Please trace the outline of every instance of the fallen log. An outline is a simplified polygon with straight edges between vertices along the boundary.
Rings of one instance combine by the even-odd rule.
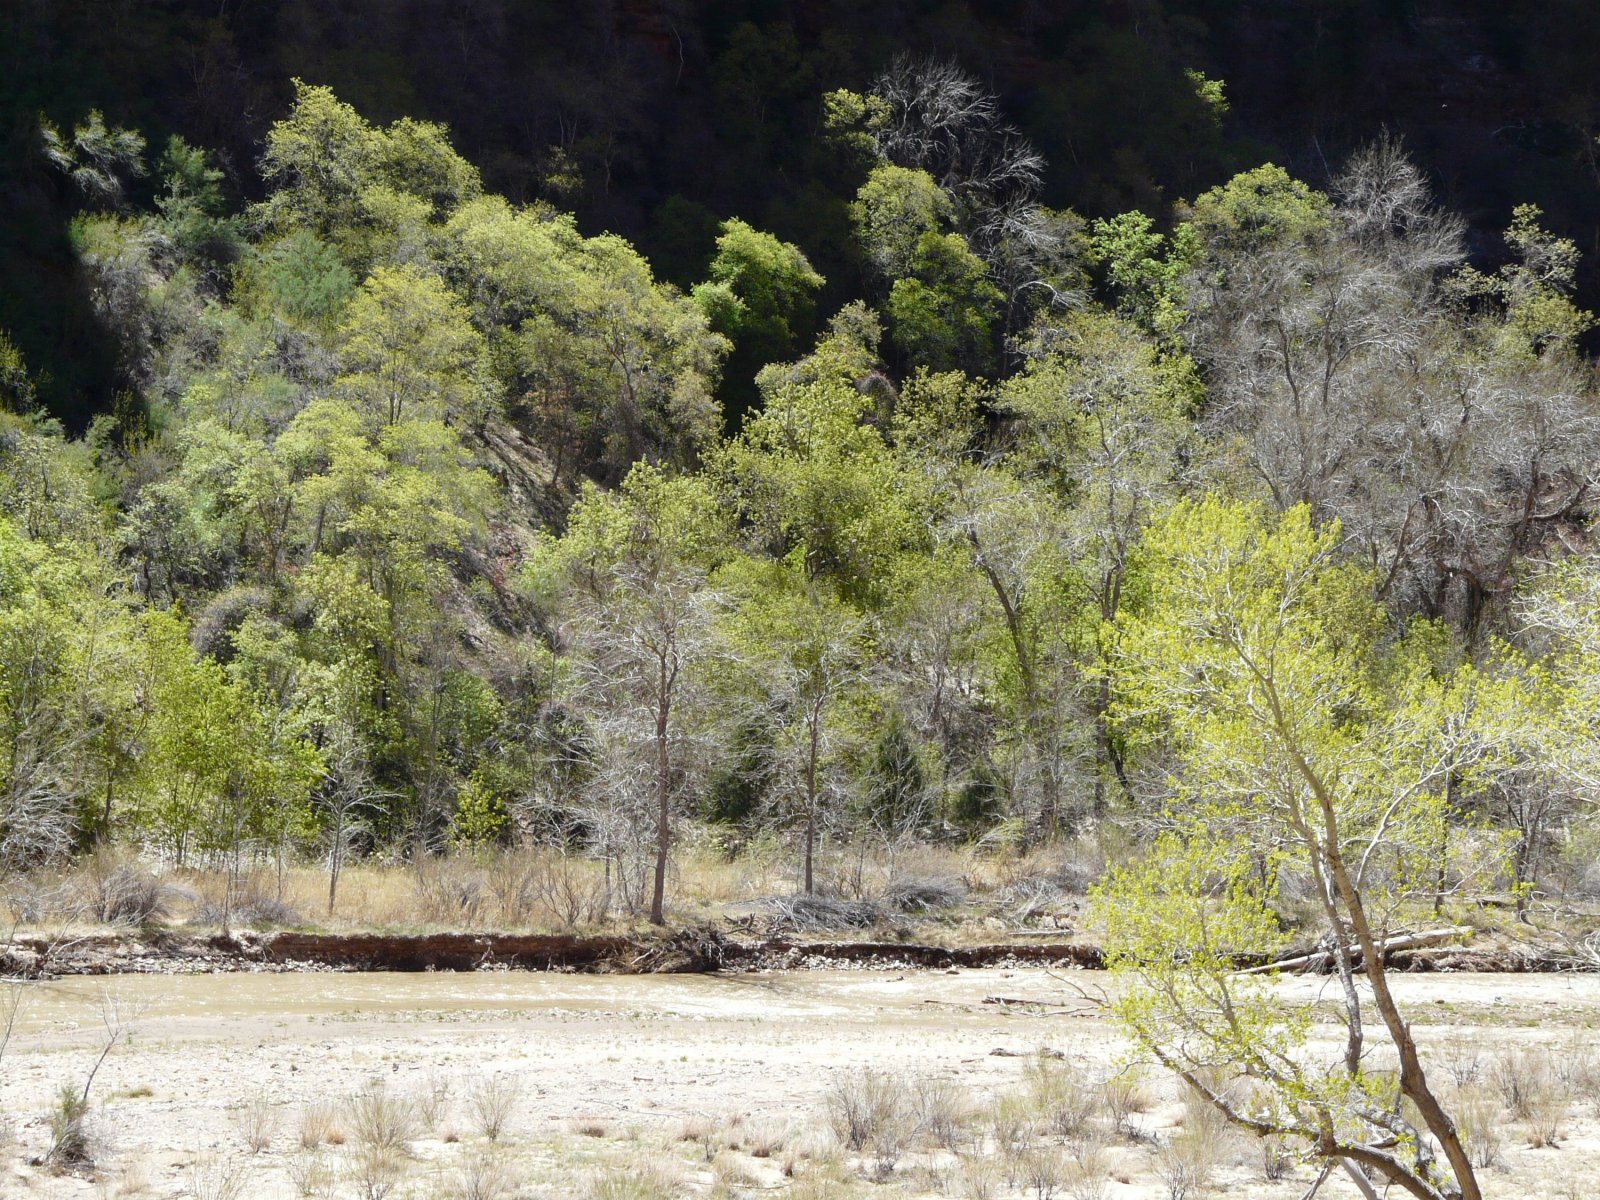
[[[1460,926],[1450,928],[1394,935],[1384,940],[1378,948],[1379,954],[1385,956],[1392,952],[1436,946],[1453,940],[1469,938],[1475,931],[1472,927]],[[1333,953],[1329,948],[1306,953],[1302,953],[1238,971],[1239,975],[1251,975],[1272,972],[1290,971],[1333,962]],[[1360,946],[1347,947],[1347,953],[1353,962],[1359,962],[1362,956]]]

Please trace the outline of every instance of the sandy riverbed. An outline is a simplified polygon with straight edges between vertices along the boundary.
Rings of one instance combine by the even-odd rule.
[[[450,1092],[432,1126],[415,1138],[395,1197],[452,1195],[457,1162],[478,1144],[468,1096],[483,1078],[514,1076],[521,1091],[505,1135],[522,1195],[581,1195],[585,1170],[669,1156],[688,1191],[704,1191],[694,1148],[675,1140],[687,1123],[775,1130],[789,1143],[820,1142],[824,1096],[839,1073],[860,1066],[952,1079],[982,1103],[1018,1085],[1028,1059],[991,1052],[1029,1052],[1045,1046],[1107,1064],[1119,1048],[1102,1018],[1088,1008],[1002,1006],[984,1001],[991,996],[1063,1002],[1071,994],[1044,971],[958,971],[823,971],[731,976],[584,976],[530,973],[230,975],[77,979],[25,985],[26,999],[0,1073],[0,1106],[16,1125],[12,1146],[0,1152],[0,1196],[181,1196],[202,1190],[193,1164],[240,1160],[241,1197],[292,1197],[297,1117],[303,1106],[380,1085],[396,1096],[419,1097],[447,1086]],[[1426,975],[1394,980],[1426,1046],[1475,1045],[1488,1057],[1507,1045],[1538,1042],[1568,1053],[1600,1025],[1600,975]],[[1559,1149],[1532,1149],[1508,1126],[1503,1166],[1486,1173],[1489,1194],[1508,1197],[1600,1195],[1600,1127],[1591,1097],[1575,1100]],[[43,1115],[62,1085],[82,1081],[102,1043],[108,995],[129,1029],[93,1083],[98,1170],[58,1177],[26,1162],[49,1142]],[[1148,1151],[1182,1115],[1174,1093],[1162,1087],[1139,1123],[1146,1142],[1111,1148],[1106,1158],[1108,1200],[1165,1196]],[[1305,1169],[1269,1185],[1247,1148],[1219,1165],[1211,1195],[1298,1198],[1311,1178]],[[273,1105],[276,1134],[264,1153],[246,1156],[236,1109],[257,1097]],[[935,1172],[902,1181],[910,1194],[962,1194],[958,1181]],[[776,1186],[774,1159],[749,1163],[750,1187]],[[1292,980],[1280,985],[1312,1001],[1326,989],[1326,980]],[[357,1195],[364,1184],[330,1179],[326,1195]],[[1330,1197],[1356,1194],[1339,1181],[1320,1193]]]

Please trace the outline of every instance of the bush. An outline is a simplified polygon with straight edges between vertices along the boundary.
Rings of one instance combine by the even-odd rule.
[[[137,864],[111,861],[98,858],[91,862],[85,885],[87,905],[95,919],[105,924],[140,925],[168,916],[171,902],[181,893],[164,884],[156,875]]]
[[[937,909],[954,907],[966,900],[967,890],[961,880],[952,876],[916,876],[893,880],[884,887],[880,896],[882,903],[891,910],[901,913],[919,913]]]
[[[278,1114],[269,1097],[263,1092],[258,1092],[231,1110],[230,1117],[241,1138],[252,1154],[259,1153],[269,1147],[277,1128]]]
[[[1055,1134],[1065,1137],[1077,1134],[1099,1111],[1102,1098],[1099,1089],[1073,1065],[1050,1059],[1041,1054],[1029,1064],[1024,1077],[1029,1094],[1039,1119]]]
[[[343,1139],[332,1104],[325,1101],[315,1101],[305,1105],[301,1111],[299,1126],[299,1143],[304,1149],[313,1150],[325,1143],[334,1144]]]
[[[416,1122],[414,1108],[408,1101],[390,1094],[384,1086],[380,1084],[357,1093],[350,1098],[350,1127],[360,1145],[369,1150],[394,1153],[403,1151],[416,1132]]]
[[[1186,1200],[1201,1193],[1208,1184],[1216,1162],[1217,1146],[1199,1130],[1186,1130],[1162,1145],[1156,1154],[1156,1174],[1165,1187],[1168,1200]]]
[[[49,1114],[51,1144],[43,1159],[53,1170],[66,1171],[92,1162],[86,1128],[86,1121],[90,1105],[82,1092],[68,1084],[61,1087],[56,1104]]]
[[[900,1139],[908,1122],[908,1099],[904,1081],[895,1076],[869,1069],[850,1072],[837,1079],[827,1094],[826,1103],[830,1124],[839,1142],[853,1152],[864,1152],[887,1138]]]
[[[229,1159],[208,1156],[195,1160],[185,1171],[184,1194],[192,1200],[237,1200],[242,1195],[247,1176],[243,1163]]]
[[[495,1075],[478,1081],[469,1095],[469,1104],[476,1119],[479,1130],[490,1142],[498,1141],[521,1093],[521,1083],[512,1075]]]

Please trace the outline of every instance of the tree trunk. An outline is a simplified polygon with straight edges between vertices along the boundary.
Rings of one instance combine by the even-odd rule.
[[[820,741],[820,714],[814,707],[810,729],[806,779],[807,790],[805,847],[804,856],[804,893],[809,896],[814,893],[814,854],[817,818],[817,771]]]
[[[1428,1129],[1437,1140],[1457,1182],[1462,1200],[1483,1200],[1473,1168],[1457,1128],[1429,1087],[1416,1044],[1388,985],[1380,947],[1370,925],[1359,893],[1351,879],[1337,840],[1337,824],[1331,799],[1319,779],[1312,788],[1322,809],[1328,839],[1323,851],[1328,871],[1345,906],[1351,928],[1361,948],[1367,977],[1373,991],[1374,1003],[1394,1044],[1400,1064],[1399,1083],[1401,1092],[1412,1100]]]
[[[649,919],[652,924],[664,925],[664,891],[670,844],[670,762],[667,736],[670,711],[670,692],[671,678],[666,657],[660,659],[659,691],[655,731],[657,802],[656,855],[653,891]]]

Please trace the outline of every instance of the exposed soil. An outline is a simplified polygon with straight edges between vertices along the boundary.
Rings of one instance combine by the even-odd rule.
[[[227,1158],[248,1173],[239,1200],[292,1200],[300,1114],[306,1105],[331,1103],[352,1141],[320,1152],[340,1173],[340,1200],[359,1194],[350,1173],[359,1167],[348,1097],[378,1084],[405,1098],[449,1085],[439,1116],[410,1139],[399,1196],[444,1196],[458,1166],[484,1151],[469,1099],[477,1080],[512,1077],[521,1090],[501,1143],[530,1197],[587,1197],[593,1174],[658,1160],[672,1163],[706,1195],[708,1167],[698,1145],[678,1140],[689,1122],[749,1147],[753,1128],[777,1134],[794,1146],[822,1136],[827,1091],[845,1072],[863,1067],[947,1080],[980,1105],[1021,1088],[1032,1053],[1047,1047],[1088,1072],[1111,1071],[1120,1046],[1105,1020],[1051,972],[946,968],[635,976],[549,973],[301,973],[57,980],[25,984],[22,1015],[0,1070],[0,1110],[16,1121],[15,1142],[0,1151],[0,1196],[55,1200],[189,1197],[194,1164]],[[1565,1054],[1600,1024],[1600,976],[1432,975],[1397,977],[1394,984],[1431,1062],[1481,1054],[1486,1067],[1505,1048],[1540,1045]],[[1488,1174],[1492,1196],[1564,1196],[1568,1181],[1593,1196],[1600,1179],[1600,1130],[1591,1096],[1574,1099],[1559,1148],[1534,1149],[1508,1121],[1502,1165]],[[96,1165],[60,1177],[30,1163],[49,1141],[44,1115],[63,1084],[79,1087],[103,1044],[107,995],[130,1024],[93,1083],[91,1127]],[[1172,1137],[1184,1113],[1174,1088],[1163,1083],[1107,1158],[1106,1200],[1161,1200],[1167,1193],[1155,1171],[1155,1145]],[[1210,1194],[1245,1200],[1298,1200],[1313,1177],[1303,1166],[1275,1183],[1263,1178],[1258,1152],[1242,1144],[1219,1163]],[[837,1195],[894,1198],[960,1195],[960,1185],[921,1184],[903,1165],[897,1187],[862,1186]],[[261,1096],[275,1117],[268,1147],[254,1155],[244,1145],[240,1113]],[[1326,979],[1299,978],[1277,985],[1328,1017],[1337,1001]],[[731,1154],[766,1193],[781,1194],[780,1157],[754,1158],[746,1150]],[[1327,1200],[1355,1200],[1349,1184],[1335,1179],[1318,1194]]]
[[[80,936],[20,936],[0,947],[0,974],[27,978],[90,975],[211,972],[547,970],[586,973],[657,974],[844,968],[964,968],[1056,965],[1093,969],[1102,967],[1102,954],[1095,945],[1051,940],[951,945],[885,940],[834,940],[817,937],[737,939],[708,926],[656,933],[538,934],[439,932],[413,934],[278,931],[196,935],[163,930],[88,933]],[[1495,940],[1481,944],[1398,951],[1387,956],[1388,966],[1402,972],[1546,973],[1592,968],[1550,947]]]

